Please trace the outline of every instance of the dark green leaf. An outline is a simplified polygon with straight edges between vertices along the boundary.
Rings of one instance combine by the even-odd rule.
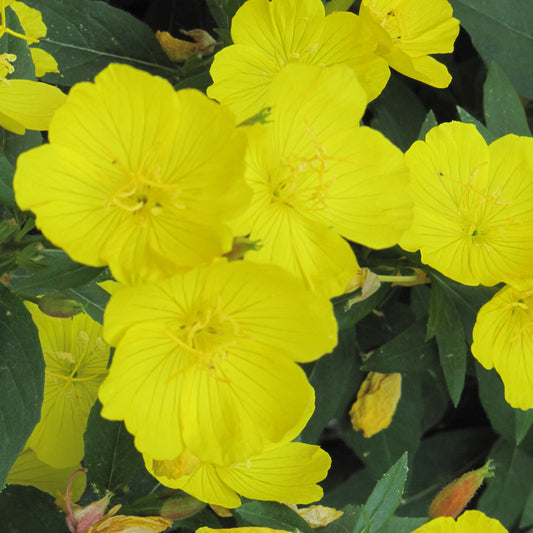
[[[372,532],[378,533],[392,516],[400,503],[407,477],[407,453],[404,453],[377,484],[365,504],[353,531],[355,533],[362,533],[365,529],[365,521],[362,515],[366,515],[370,522]]]
[[[177,70],[162,50],[152,30],[130,14],[102,2],[86,0],[27,0],[28,5],[39,10],[48,29],[46,37],[42,38],[39,46],[53,56],[57,62],[60,72],[47,74],[43,79],[50,83],[69,86],[81,81],[91,81],[96,74],[112,62],[125,63],[175,81]]]
[[[103,324],[103,317],[105,308],[110,298],[110,294],[99,286],[94,282],[82,287],[72,288],[62,290],[61,293],[67,297],[83,304],[86,313],[92,318],[101,324]]]
[[[361,507],[356,507],[352,505],[347,505],[342,508],[343,515],[338,519],[329,524],[325,528],[321,528],[320,532],[329,533],[353,533],[355,525],[361,513]]]
[[[376,350],[365,362],[362,366],[363,370],[374,371],[386,373],[411,371],[412,372],[423,372],[437,365],[437,348],[434,341],[425,341],[426,325],[426,318],[416,320],[416,321],[393,339]]]
[[[235,516],[242,520],[244,524],[260,527],[265,527],[289,531],[293,531],[298,530],[303,533],[312,533],[312,530],[305,520],[294,511],[288,507],[282,504],[274,502],[267,502],[253,501],[242,505],[234,511]]]
[[[501,438],[494,445],[488,455],[494,460],[495,470],[495,476],[487,480],[487,486],[478,503],[478,509],[484,512],[488,515],[501,521],[505,527],[511,528],[519,518],[531,488],[531,479],[533,479],[533,458],[518,448],[512,443]]]
[[[389,427],[368,438],[364,437],[362,432],[353,430],[349,420],[344,419],[341,428],[342,436],[345,442],[356,454],[377,478],[383,475],[406,451],[413,456],[419,445],[422,432],[422,421],[424,410],[421,388],[422,374],[403,374],[401,396]]]
[[[531,68],[530,59],[533,55],[533,38],[531,28],[533,17],[533,4],[529,2],[519,2],[515,0],[450,0],[454,10],[454,16],[460,20],[462,26],[469,34],[475,47],[487,65],[492,61],[498,63],[506,73],[519,93],[528,98],[533,98],[533,72]]]
[[[525,112],[519,97],[509,79],[503,70],[498,64],[491,62],[489,68],[484,88],[483,100],[485,119],[488,130],[498,138],[507,134],[514,134],[524,136],[531,136]]]
[[[350,328],[361,320],[382,302],[389,292],[389,288],[383,284],[377,291],[366,299],[362,301],[351,304],[351,300],[361,292],[357,291],[343,295],[333,299],[335,317],[336,317],[339,329]]]
[[[206,0],[207,5],[219,28],[225,29],[229,29],[231,25],[231,20],[236,12],[245,0]]]
[[[23,448],[34,427],[40,419],[41,406],[43,398],[44,380],[44,362],[37,330],[28,311],[19,299],[13,295],[4,286],[0,285],[0,389],[1,393],[0,398],[0,489],[4,486],[7,475],[12,465]]]
[[[353,504],[359,505],[364,503],[374,488],[376,481],[376,476],[367,468],[361,468],[351,475],[347,480],[340,484],[332,490],[326,491],[323,498],[320,503],[321,505],[330,506],[337,508],[343,507],[347,505],[354,509]],[[355,522],[352,524],[352,528]]]
[[[5,158],[7,157],[0,156],[0,203],[9,207],[16,207],[16,203],[12,184],[14,172],[14,166]]]
[[[410,533],[428,521],[427,517],[413,518],[405,518],[393,516],[385,525],[380,531],[380,533]]]
[[[0,523],[2,533],[69,533],[65,520],[65,516],[54,502],[53,497],[33,487],[12,485],[6,488],[0,495]]]
[[[92,409],[89,417],[86,431],[84,436],[85,446],[85,456],[82,462],[87,469],[88,485],[95,487],[99,493],[104,494],[107,489],[115,494],[129,493],[128,483],[132,477],[137,467],[142,460],[140,453],[135,449],[133,436],[128,433],[123,423],[104,419],[100,415],[101,405],[98,401]]]
[[[465,342],[465,337],[461,319],[453,302],[449,300],[444,307],[444,314],[441,326],[437,332],[436,338],[441,366],[443,370],[446,382],[453,403],[457,408],[463,389],[465,380],[467,348]]]
[[[524,506],[520,521],[519,528],[526,528],[533,525],[533,490],[531,490]]]
[[[457,106],[457,110],[460,118],[462,122],[475,125],[477,130],[482,136],[487,144],[489,144],[494,141],[497,137],[491,132],[482,123],[459,106]]]
[[[494,430],[500,435],[514,442],[516,436],[515,418],[514,409],[505,401],[503,384],[495,370],[486,370],[480,364],[476,362],[476,371],[478,386],[479,396],[484,409]]]
[[[430,300],[430,296],[431,290],[427,285],[419,285],[412,287],[411,292],[410,303],[410,307],[416,319],[421,319],[427,316],[429,311]]]
[[[355,339],[355,328],[339,330],[339,342],[333,352],[320,358],[315,364],[309,380],[315,391],[315,402],[316,408],[311,418],[302,433],[302,440],[307,443],[313,444],[317,442],[323,429],[339,410],[346,411],[346,407],[361,383],[362,377],[359,368],[359,359],[354,351]]]
[[[514,409],[515,413],[516,439],[517,446],[523,439],[526,435],[533,424],[533,409],[523,411],[519,409]]]
[[[407,150],[418,137],[421,127],[425,120],[426,113],[422,104],[418,98],[399,78],[392,76],[384,90],[375,101],[370,104],[370,108],[375,115],[371,122],[371,126],[378,130],[403,151]]]
[[[104,268],[98,268],[86,266],[73,261],[66,253],[61,250],[46,250],[45,255],[46,267],[24,278],[13,278],[12,285],[15,292],[27,292],[43,294],[51,290],[59,290],[78,287],[87,283],[94,279],[101,273]]]
[[[437,126],[438,124],[436,117],[432,109],[427,114],[421,127],[417,139],[420,140],[424,140],[426,135],[432,128]]]

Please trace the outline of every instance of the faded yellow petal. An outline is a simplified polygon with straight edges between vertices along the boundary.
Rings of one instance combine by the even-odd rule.
[[[401,373],[384,374],[376,372],[370,372],[362,383],[357,395],[357,400],[352,406],[350,412],[350,416],[353,428],[357,431],[362,430],[365,438],[369,438],[390,425],[398,402],[401,396]]]
[[[295,505],[288,505],[296,512],[313,528],[324,527],[342,516],[343,512],[333,508],[320,505],[314,505],[307,507],[301,507],[299,508]]]

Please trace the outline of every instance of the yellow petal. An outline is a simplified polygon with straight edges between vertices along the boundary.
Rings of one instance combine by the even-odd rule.
[[[30,50],[32,58],[35,68],[35,73],[36,77],[41,77],[50,72],[55,73],[59,73],[58,65],[56,61],[51,54],[39,48],[31,47]]]
[[[24,128],[34,130],[47,130],[54,112],[65,102],[67,96],[57,88],[44,83],[20,79],[10,79],[8,84],[0,84],[0,113],[11,120],[19,123],[23,130],[10,128],[10,123],[0,123],[4,127],[16,133],[24,133]]]

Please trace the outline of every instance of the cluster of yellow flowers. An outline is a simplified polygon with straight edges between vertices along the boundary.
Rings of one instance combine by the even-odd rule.
[[[331,460],[321,448],[294,441],[314,411],[314,393],[298,363],[313,361],[336,347],[337,329],[330,299],[343,293],[360,270],[349,240],[377,250],[399,244],[408,251],[421,250],[423,261],[465,285],[508,283],[481,311],[474,333],[473,354],[487,367],[495,366],[506,384],[506,397],[513,407],[533,408],[531,355],[533,286],[528,269],[533,259],[532,183],[527,177],[533,164],[532,140],[509,135],[487,146],[474,126],[457,123],[438,125],[404,154],[380,133],[360,124],[368,103],[383,91],[392,69],[436,87],[446,87],[451,79],[445,67],[428,54],[450,52],[460,27],[447,0],[362,0],[359,16],[345,11],[326,15],[321,0],[249,0],[236,12],[231,29],[233,44],[214,55],[208,97],[190,88],[176,92],[167,81],[125,65],[111,64],[91,82],[75,85],[49,125],[49,143],[20,155],[13,184],[20,208],[34,211],[38,228],[75,260],[91,266],[107,266],[123,286],[113,294],[105,313],[103,336],[117,351],[98,393],[106,419],[124,420],[148,469],[165,486],[182,489],[203,501],[231,508],[240,505],[240,497],[310,504],[322,495],[317,483],[325,477]],[[47,360],[47,375],[58,387],[81,379],[78,360],[55,353],[55,363]],[[228,260],[235,237],[246,236],[262,245],[239,261]],[[38,425],[29,445],[44,458],[46,445]],[[103,376],[108,355],[103,355],[89,377]],[[54,372],[54,363],[69,369]]]

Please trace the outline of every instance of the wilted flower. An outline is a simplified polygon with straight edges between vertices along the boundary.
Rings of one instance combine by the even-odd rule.
[[[350,412],[350,416],[353,428],[357,431],[362,430],[365,438],[369,438],[389,426],[395,413],[397,404],[401,396],[401,373],[396,373],[384,374],[376,372],[370,372],[361,385],[357,395],[357,400],[352,406]]]
[[[320,505],[314,505],[306,507],[301,507],[299,508],[295,505],[288,504],[288,506],[298,514],[313,528],[325,527],[330,523],[336,520],[342,516],[343,512],[333,508]]]

